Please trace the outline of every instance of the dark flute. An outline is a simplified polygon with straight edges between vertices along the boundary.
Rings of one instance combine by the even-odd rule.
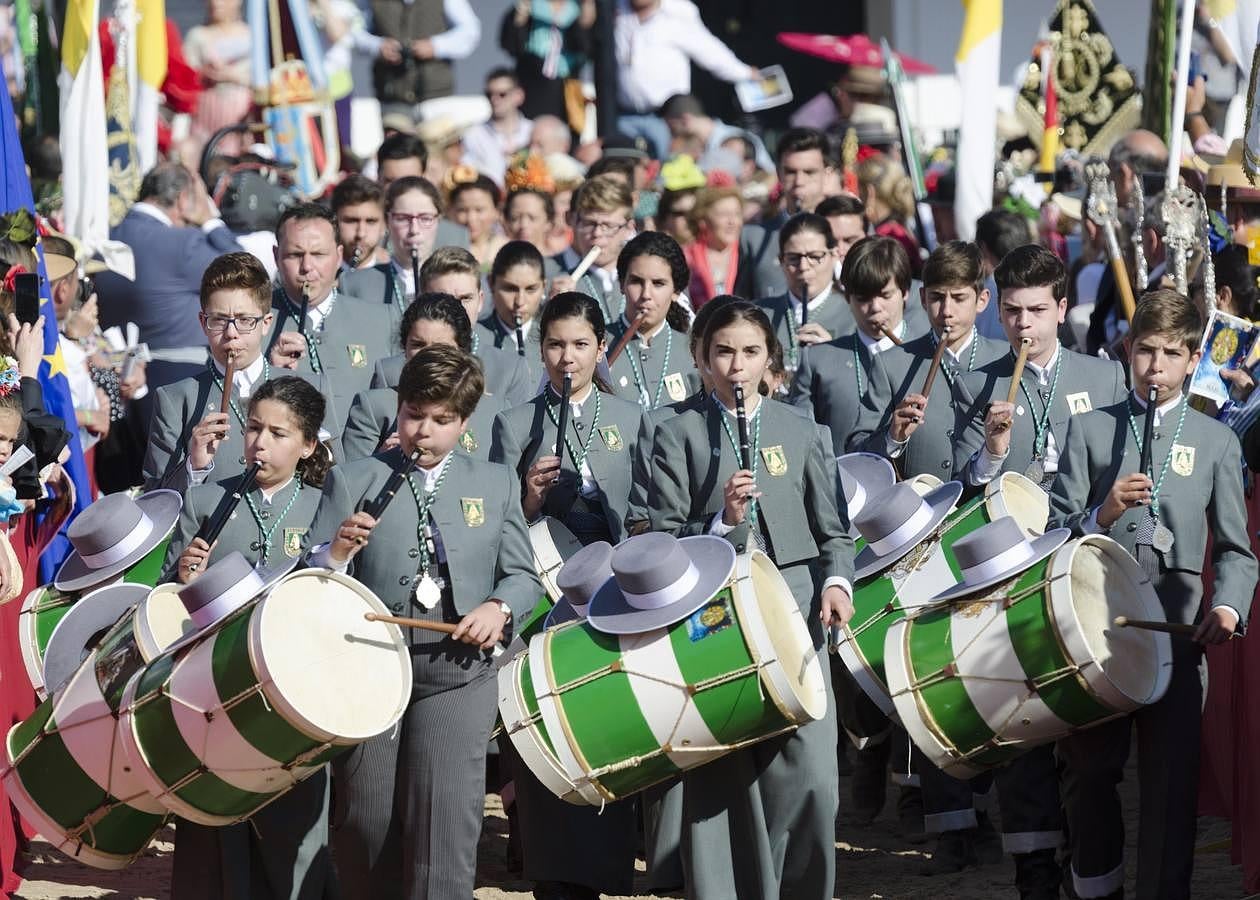
[[[523,331],[523,322],[519,313],[514,313],[514,320],[515,334],[517,345],[517,350],[519,356],[525,356],[525,343]]]
[[[420,292],[420,255],[418,249],[412,248],[411,253],[411,257],[413,280],[413,296],[419,296]]]
[[[1157,399],[1157,387],[1153,385],[1148,390],[1146,411],[1144,424],[1143,441],[1141,449],[1139,473],[1147,474],[1151,464],[1155,412]]]
[[[299,332],[305,337],[307,326],[306,324],[311,300],[310,294],[311,290],[309,283],[304,282],[301,289],[302,293],[302,299],[300,311],[300,319],[298,323]]]
[[[350,265],[352,270],[357,269],[362,258],[363,253],[363,249],[360,245],[356,244],[353,249]]]
[[[739,438],[741,466],[745,470],[751,471],[752,465],[750,440],[749,439],[747,417],[745,407],[743,386],[739,384],[733,385]]]
[[[374,519],[378,520],[397,493],[407,475],[416,464],[421,454],[421,448],[417,447],[394,468],[379,494],[365,505],[364,511]]]
[[[926,398],[930,397],[931,390],[943,360],[943,356],[947,345],[948,333],[946,330],[939,339],[928,370],[921,393]]]
[[[571,372],[564,372],[563,383],[557,420],[557,438],[555,448],[556,454],[559,458],[561,467],[563,466],[566,431],[570,412],[570,401],[572,385],[572,376]],[[557,482],[560,477],[557,472]]]
[[[233,513],[246,494],[253,488],[261,465],[255,462],[246,469],[230,494],[225,495],[211,515],[203,522],[193,539],[200,538],[209,546],[215,542]]]
[[[808,324],[809,319],[808,302],[808,298],[802,301],[801,306],[800,327],[802,328]]]

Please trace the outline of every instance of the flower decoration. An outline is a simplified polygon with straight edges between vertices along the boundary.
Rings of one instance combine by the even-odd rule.
[[[870,158],[883,155],[880,150],[868,145],[863,145],[858,148],[855,162],[860,163]]]
[[[515,154],[510,161],[505,174],[505,186],[508,192],[526,189],[535,190],[550,194],[556,191],[556,183],[543,157],[523,149]]]
[[[1209,246],[1212,253],[1218,253],[1233,242],[1232,229],[1218,210],[1208,210],[1208,236]]]
[[[444,194],[448,196],[457,185],[468,183],[476,181],[479,175],[478,171],[471,166],[464,164],[459,164],[448,169],[444,176],[442,186]]]
[[[17,360],[7,356],[2,358],[3,368],[0,368],[0,398],[11,396],[20,390],[20,377]]]
[[[28,270],[22,264],[16,264],[9,267],[0,283],[0,289],[11,294],[16,292],[16,276],[20,274],[27,274]]]
[[[736,186],[736,179],[727,171],[720,169],[714,169],[708,173],[706,186],[710,188],[723,188]]]
[[[33,245],[36,235],[36,224],[33,216],[27,209],[21,208],[10,213],[0,216],[0,236],[16,244]]]
[[[662,164],[660,175],[663,189],[669,191],[678,191],[705,187],[707,182],[703,172],[692,157],[686,154],[681,154]]]

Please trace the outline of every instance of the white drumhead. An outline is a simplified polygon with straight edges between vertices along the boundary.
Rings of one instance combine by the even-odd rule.
[[[133,633],[143,659],[148,663],[182,638],[196,630],[183,602],[178,598],[178,591],[185,586],[175,583],[158,585],[138,606],[133,618]]]
[[[250,651],[268,698],[291,725],[316,738],[337,743],[357,743],[384,732],[400,719],[412,692],[411,658],[399,627],[363,618],[368,613],[392,614],[370,590],[352,578],[323,569],[308,569],[289,574],[278,583],[251,616]]]
[[[989,520],[993,521],[1004,516],[1011,516],[1024,531],[1027,537],[1037,537],[1044,533],[1048,521],[1049,509],[1049,498],[1047,493],[1025,476],[1014,472],[1007,472],[991,482],[986,490],[986,504],[989,511]]]
[[[556,582],[556,577],[566,560],[582,549],[581,543],[562,523],[551,517],[544,518],[530,526],[529,533],[533,556],[535,570],[549,598],[556,604],[563,596]]]

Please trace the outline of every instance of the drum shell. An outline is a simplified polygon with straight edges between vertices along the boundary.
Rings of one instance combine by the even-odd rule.
[[[47,697],[43,675],[43,658],[52,634],[56,626],[85,592],[59,592],[50,584],[32,590],[24,600],[19,616],[19,640],[27,676],[38,697],[42,700]]]

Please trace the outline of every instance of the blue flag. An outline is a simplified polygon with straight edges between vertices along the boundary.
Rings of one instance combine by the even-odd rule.
[[[76,488],[76,502],[69,521],[91,502],[88,472],[79,440],[75,411],[60,349],[58,330],[51,300],[41,244],[37,240],[36,251],[40,281],[41,308],[44,316],[44,355],[39,374],[46,412],[63,419],[70,434],[70,458],[65,467]],[[0,215],[24,208],[35,216],[34,199],[16,126],[13,107],[7,90],[0,89]],[[47,548],[40,558],[40,577],[42,582],[52,581],[52,574],[72,549],[63,530]],[[0,61],[0,85],[3,84],[3,61]]]

